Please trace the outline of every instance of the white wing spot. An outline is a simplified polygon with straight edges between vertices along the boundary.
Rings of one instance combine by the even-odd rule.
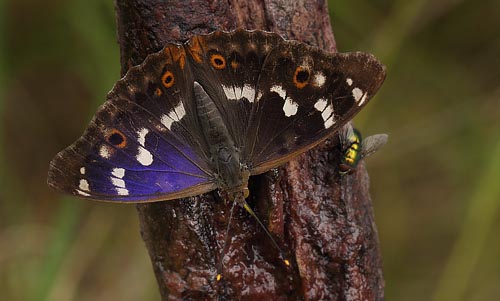
[[[255,98],[255,89],[251,86],[247,84],[243,86],[242,91],[241,98],[246,98],[249,102],[253,103]]]
[[[230,86],[226,86],[222,85],[223,89],[223,90],[225,94],[228,99],[237,99],[236,94],[234,88]]]
[[[360,89],[356,87],[352,90],[352,94],[356,102],[360,102],[358,101],[362,98],[363,94],[363,91]]]
[[[366,93],[365,93],[360,89],[356,87],[352,90],[352,94],[355,100],[358,104],[358,106],[364,105],[362,104],[366,101],[367,95]]]
[[[114,168],[112,171],[112,175],[118,178],[123,178],[125,174],[125,169],[121,168]]]
[[[286,97],[286,91],[280,86],[275,85],[271,87],[270,91],[273,92],[277,93],[281,98],[285,99]]]
[[[329,105],[322,113],[322,117],[324,120],[324,125],[326,129],[332,126],[335,122],[334,118],[333,109],[332,105]]]
[[[79,189],[81,190],[90,191],[89,184],[87,180],[85,179],[80,179],[79,185]]]
[[[110,177],[112,183],[115,187],[116,191],[119,195],[128,195],[129,191],[126,189],[125,182],[122,178],[124,177],[125,173],[125,169],[121,168],[114,168],[112,171],[112,177]]]
[[[85,167],[81,167],[80,170],[80,174],[84,175],[85,173]]]
[[[243,85],[245,86],[240,87],[226,86],[222,85],[223,89],[224,92],[228,100],[241,100],[242,98],[246,98],[249,102],[253,103],[255,99],[255,90],[251,85],[247,84]]]
[[[145,138],[149,131],[147,128],[142,128],[137,132],[138,136],[138,141],[141,146],[145,146]]]
[[[161,123],[170,130],[173,123],[174,122],[178,121],[184,117],[186,113],[182,101],[175,107],[166,115],[162,115],[161,119]]]
[[[367,98],[367,94],[365,93],[361,99],[361,100],[358,104],[358,106],[364,105],[362,104],[365,102]]]
[[[314,80],[314,84],[318,87],[322,87],[324,84],[326,80],[326,78],[322,72],[319,72],[315,74]]]
[[[151,165],[153,161],[153,157],[151,153],[147,150],[144,148],[145,144],[146,135],[149,133],[149,129],[143,128],[137,132],[138,136],[138,141],[141,146],[139,146],[138,153],[136,157],[139,163],[140,163],[145,166],[147,166]]]
[[[102,157],[106,159],[109,159],[111,157],[113,150],[110,146],[104,144],[100,147],[99,151],[99,155]]]
[[[151,165],[153,161],[153,157],[151,153],[149,151],[142,147],[139,147],[139,152],[136,157],[137,161],[142,164],[142,165],[147,166]]]
[[[350,86],[353,84],[353,80],[351,78],[347,78],[346,81],[346,83]]]
[[[285,116],[289,117],[295,115],[297,112],[298,108],[298,104],[292,101],[291,98],[286,98],[285,103],[283,107],[283,110],[285,114]]]
[[[316,110],[320,111],[320,112],[324,110],[327,104],[327,100],[326,100],[322,98],[320,98],[315,104],[314,106]]]
[[[332,126],[335,122],[333,110],[333,105],[331,104],[328,105],[327,99],[321,98],[314,105],[315,109],[322,113],[321,114],[321,115],[324,121],[324,125],[325,129],[327,129]]]
[[[119,179],[114,177],[110,177],[111,181],[113,185],[119,188],[125,188],[125,181],[123,179]]]
[[[292,116],[296,114],[298,110],[298,104],[295,102],[289,97],[287,97],[287,93],[286,92],[281,86],[275,85],[271,87],[270,91],[273,92],[277,93],[285,102],[284,103],[283,110],[285,114],[286,118]]]
[[[116,188],[117,193],[120,195],[129,195],[129,191],[127,189],[123,188]]]

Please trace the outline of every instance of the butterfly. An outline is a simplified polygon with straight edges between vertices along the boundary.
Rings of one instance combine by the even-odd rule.
[[[131,68],[115,85],[81,137],[71,145],[56,155],[49,165],[48,185],[58,190],[85,198],[114,202],[148,202],[175,199],[198,195],[217,189],[224,191],[231,200],[244,199],[249,194],[247,186],[249,177],[263,173],[284,163],[315,146],[334,134],[365,106],[381,85],[385,77],[385,67],[372,55],[360,52],[348,53],[327,53],[317,48],[294,41],[285,40],[277,34],[260,31],[235,30],[195,36],[183,44],[168,44],[162,50],[147,57],[142,64]]]
[[[278,249],[280,248],[246,202],[249,177],[263,173],[283,164],[317,145],[338,131],[362,109],[375,94],[385,79],[385,67],[372,55],[360,52],[332,54],[296,41],[288,41],[273,32],[238,30],[231,32],[218,31],[207,35],[196,35],[183,44],[168,44],[161,51],[149,55],[142,64],[130,68],[126,75],[116,83],[82,135],[77,141],[56,155],[49,165],[48,185],[63,192],[90,199],[113,202],[139,203],[176,199],[198,195],[217,189],[223,192],[228,199],[238,203],[257,220]]]
[[[351,174],[356,168],[360,160],[371,155],[387,143],[388,139],[388,134],[376,134],[363,139],[361,134],[357,129],[353,128],[351,124],[346,124],[339,132],[340,147],[342,156],[339,168],[341,174]]]

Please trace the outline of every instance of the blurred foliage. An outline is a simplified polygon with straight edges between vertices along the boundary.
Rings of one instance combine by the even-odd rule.
[[[367,162],[372,182],[371,187],[384,262],[387,300],[495,300],[500,293],[500,241],[495,235],[500,229],[500,138],[500,1],[444,0],[438,1],[404,0],[336,0],[329,4],[339,52],[360,50],[374,53],[388,66],[388,79],[374,101],[356,119],[356,124],[365,135],[386,131],[390,136],[389,144]],[[116,43],[113,5],[112,1],[93,0],[49,1],[22,0],[5,3],[0,0],[0,111],[2,115],[0,137],[0,300],[157,300],[159,295],[149,259],[140,237],[135,208],[131,206],[85,202],[63,197],[47,188],[45,182],[48,163],[55,153],[75,140],[81,133],[97,106],[119,76],[119,51]]]

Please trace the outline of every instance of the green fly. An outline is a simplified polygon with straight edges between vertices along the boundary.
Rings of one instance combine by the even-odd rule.
[[[370,136],[364,139],[362,139],[361,133],[356,129],[353,128],[351,124],[346,124],[339,132],[340,143],[342,155],[341,161],[339,165],[341,175],[353,173],[357,166],[360,160],[371,155],[388,142],[388,134],[378,134]]]

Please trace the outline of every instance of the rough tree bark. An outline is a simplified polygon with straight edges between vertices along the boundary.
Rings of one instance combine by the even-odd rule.
[[[292,263],[288,268],[279,260],[278,253],[256,223],[244,210],[237,208],[232,221],[230,246],[224,261],[224,280],[218,283],[214,279],[225,235],[231,204],[226,204],[215,192],[192,198],[138,205],[142,236],[149,251],[163,300],[347,300],[383,300],[383,281],[377,234],[368,190],[369,180],[363,164],[350,176],[340,177],[337,166],[339,162],[338,139],[334,137],[290,162],[278,170],[265,175],[252,178],[250,184],[251,195],[249,202],[282,246]],[[260,29],[279,33],[286,38],[300,40],[332,52],[337,51],[325,1],[317,0],[284,1],[259,0],[193,0],[189,1],[157,0],[117,0],[116,6],[119,42],[121,49],[122,75],[131,66],[139,64],[150,53],[158,51],[168,42],[185,41],[192,35],[239,28]]]

